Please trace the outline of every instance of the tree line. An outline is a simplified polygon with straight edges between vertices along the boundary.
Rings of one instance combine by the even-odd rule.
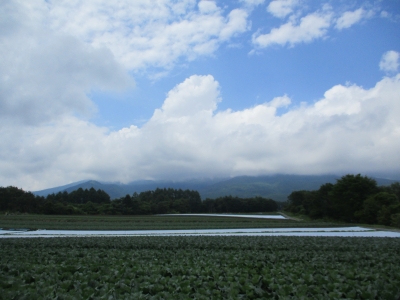
[[[97,214],[108,215],[140,215],[155,214],[178,213],[222,213],[255,212],[272,212],[278,210],[278,204],[273,200],[260,197],[250,198],[241,198],[229,196],[212,199],[201,200],[200,194],[196,191],[169,188],[160,189],[127,195],[118,199],[111,200],[108,194],[102,190],[96,190],[93,188],[84,190],[80,188],[69,193],[67,191],[50,194],[46,197],[40,196],[36,196],[30,192],[26,192],[19,188],[10,186],[10,187],[0,187],[0,211],[7,213],[27,213],[61,215],[86,214],[97,215]]]
[[[51,214],[71,215],[72,214],[85,214],[88,207],[92,205],[96,205],[100,206],[110,202],[110,198],[108,194],[102,190],[96,190],[93,188],[84,190],[81,188],[70,193],[66,192],[66,191],[55,194],[50,194],[46,197],[40,196],[35,196],[33,193],[25,191],[16,187],[11,186],[7,187],[0,187],[0,211],[8,213],[13,213],[17,212],[22,213]]]
[[[337,180],[336,184],[327,183],[321,186],[318,190],[312,191],[301,190],[292,192],[288,197],[284,210],[290,212],[306,215],[313,219],[321,219],[328,218],[351,223],[358,223],[377,224],[400,227],[400,182],[393,183],[389,186],[378,186],[374,179],[359,175],[346,175]]]

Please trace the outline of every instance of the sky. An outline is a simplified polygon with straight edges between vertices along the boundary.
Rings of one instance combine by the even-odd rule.
[[[294,174],[308,175],[327,174],[400,174],[400,2],[396,0],[366,1],[350,0],[207,0],[115,0],[1,0],[0,8],[0,186],[14,186],[34,191],[88,179],[124,183],[145,179],[158,180],[178,180],[230,177],[243,175]]]

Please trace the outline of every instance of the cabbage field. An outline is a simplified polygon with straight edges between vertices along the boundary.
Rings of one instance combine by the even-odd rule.
[[[275,299],[400,299],[400,238],[291,237],[201,236],[141,237],[103,237],[4,239],[0,240],[0,299],[264,299],[268,298]]]

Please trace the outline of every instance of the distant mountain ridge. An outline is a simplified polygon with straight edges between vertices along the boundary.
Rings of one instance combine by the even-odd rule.
[[[203,199],[209,198],[214,199],[220,197],[229,195],[244,198],[259,196],[272,199],[276,201],[286,201],[291,192],[299,190],[317,190],[322,185],[326,183],[335,183],[341,176],[331,175],[273,175],[269,176],[240,176],[227,179],[215,179],[193,180],[179,182],[167,181],[157,181],[145,180],[137,181],[127,184],[108,183],[91,180],[77,182],[62,186],[33,192],[33,194],[41,196],[66,191],[69,193],[80,188],[87,189],[91,188],[104,190],[113,200],[124,196],[128,194],[138,193],[159,188],[189,189],[198,191]],[[374,178],[379,185],[389,185],[397,181],[381,178]]]
[[[79,186],[77,185],[90,181],[88,180],[83,180],[81,181],[80,181],[65,185],[57,187],[31,192],[34,194],[38,196],[46,196],[53,193],[56,193],[64,191],[69,188],[72,187]]]

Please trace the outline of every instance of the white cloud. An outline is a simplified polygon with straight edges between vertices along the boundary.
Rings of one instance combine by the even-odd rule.
[[[246,31],[250,29],[250,27],[247,21],[248,13],[241,9],[234,9],[229,13],[228,18],[228,22],[227,22],[225,27],[221,30],[220,35],[220,39],[223,40],[228,40],[233,36],[239,33]]]
[[[387,73],[396,72],[398,71],[399,67],[400,53],[392,50],[393,51],[388,51],[383,55],[379,65],[381,70],[387,72]]]
[[[36,14],[31,15],[30,10],[11,2],[6,2],[1,8],[8,12],[3,15],[0,26],[0,54],[1,58],[0,63],[0,123],[11,122],[34,124],[51,120],[65,114],[75,113],[88,115],[96,109],[87,95],[93,88],[117,90],[132,86],[134,82],[122,67],[115,60],[111,52],[104,48],[95,49],[70,36],[55,33],[36,21]]]
[[[285,95],[281,97],[276,97],[271,101],[269,102],[269,106],[277,108],[282,107],[286,107],[290,105],[291,103],[291,99],[286,95]]]
[[[198,3],[199,10],[201,13],[205,13],[205,14],[209,13],[213,13],[219,10],[215,2],[213,1],[203,0]]]
[[[193,76],[187,79],[182,83],[178,85],[168,93],[168,95],[162,106],[161,110],[156,110],[152,119],[153,120],[157,119],[164,120],[171,120],[171,118],[175,118],[188,117],[194,115],[199,112],[207,112],[211,114],[217,107],[217,100],[219,96],[218,84],[211,75],[203,77],[197,76]]]
[[[97,179],[128,182],[132,180],[145,178],[168,179],[178,179],[200,176],[224,176],[245,174],[252,175],[272,173],[297,173],[302,174],[386,171],[395,171],[400,163],[400,75],[384,78],[371,89],[365,89],[356,85],[347,86],[337,85],[328,90],[321,99],[313,104],[296,107],[288,107],[288,112],[278,115],[277,108],[290,105],[290,98],[286,96],[275,98],[269,102],[239,111],[216,111],[220,100],[218,82],[211,76],[194,76],[187,79],[169,92],[162,107],[156,110],[152,118],[141,128],[133,126],[117,131],[109,131],[73,117],[66,116],[45,125],[35,127],[1,126],[0,133],[2,140],[0,147],[0,182],[4,185],[13,184],[29,189],[40,189],[82,179]]]
[[[113,1],[54,1],[0,1],[0,57],[0,185],[13,185],[35,190],[84,179],[97,179],[126,182],[143,178],[177,179],[188,177],[275,173],[311,173],[391,170],[400,164],[399,150],[400,146],[400,75],[385,78],[370,89],[355,86],[336,86],[328,90],[322,99],[311,105],[292,107],[289,96],[277,97],[266,103],[238,111],[217,111],[220,100],[219,83],[211,76],[191,76],[170,91],[163,104],[141,128],[132,126],[116,131],[98,127],[81,117],[96,109],[87,95],[94,87],[112,90],[124,89],[134,84],[125,69],[137,70],[149,67],[159,67],[164,71],[182,59],[191,60],[203,55],[210,55],[223,43],[228,43],[236,35],[249,29],[248,12],[239,8],[226,12],[213,1]],[[287,23],[265,35],[255,34],[253,42],[260,47],[308,42],[325,36],[333,18],[330,12],[326,11],[310,14],[297,21],[294,17]],[[390,51],[382,57],[381,70],[394,72],[398,70],[398,52]],[[286,113],[276,113],[284,106]],[[246,1],[255,5],[261,1]]]
[[[248,30],[248,13],[240,9],[234,9],[224,16],[222,11],[214,1],[202,1],[198,3],[192,0],[173,2],[164,0],[156,2],[144,1],[124,1],[112,2],[100,0],[96,1],[54,1],[34,0],[30,1],[0,1],[0,11],[3,12],[0,21],[0,117],[0,124],[8,122],[29,124],[33,125],[53,120],[66,115],[76,114],[90,118],[97,109],[88,96],[93,89],[119,90],[132,87],[135,83],[126,70],[150,67],[161,67],[159,74],[182,58],[193,60],[199,56],[212,54],[222,42],[227,42],[238,33]]]
[[[367,12],[362,8],[360,8],[354,11],[346,11],[346,12],[342,14],[342,16],[337,19],[335,27],[340,30],[343,29],[348,28],[357,23],[360,22],[363,17],[367,16]]]
[[[338,13],[328,4],[321,5],[321,10],[310,13],[300,18],[303,14],[302,9],[295,9],[300,4],[299,0],[275,0],[270,2],[267,10],[276,17],[283,18],[290,15],[287,22],[277,27],[271,29],[269,33],[262,34],[260,30],[253,35],[252,41],[255,46],[259,48],[265,48],[275,44],[282,45],[288,44],[292,46],[299,43],[306,42],[310,42],[314,40],[326,37],[329,30],[333,27],[339,30],[345,29],[350,27],[364,19],[369,18],[377,12],[377,6],[369,10],[362,8],[352,11],[347,11],[343,13],[338,17]]]
[[[55,31],[70,35],[96,48],[106,48],[110,50],[118,62],[128,69],[138,71],[149,67],[164,68],[170,68],[181,59],[194,59],[199,56],[212,54],[223,42],[227,42],[234,36],[248,30],[248,15],[244,10],[238,9],[226,13],[213,1],[200,1],[190,0],[176,1],[162,0],[158,1],[138,0],[132,1],[128,0],[116,1],[99,0],[93,1],[45,0],[36,0],[23,3],[32,13],[39,16],[39,21],[45,24]]]
[[[275,1],[271,1],[266,10],[276,17],[282,18],[292,13],[295,7],[299,4],[299,0],[273,0]]]
[[[325,36],[330,25],[332,16],[329,12],[324,12],[322,13],[313,13],[301,18],[299,22],[292,20],[282,25],[278,28],[274,28],[267,34],[263,34],[257,33],[253,35],[253,44],[259,47],[264,48],[274,44],[283,45],[288,44],[292,46],[295,44],[305,42],[310,42],[315,39]]]

